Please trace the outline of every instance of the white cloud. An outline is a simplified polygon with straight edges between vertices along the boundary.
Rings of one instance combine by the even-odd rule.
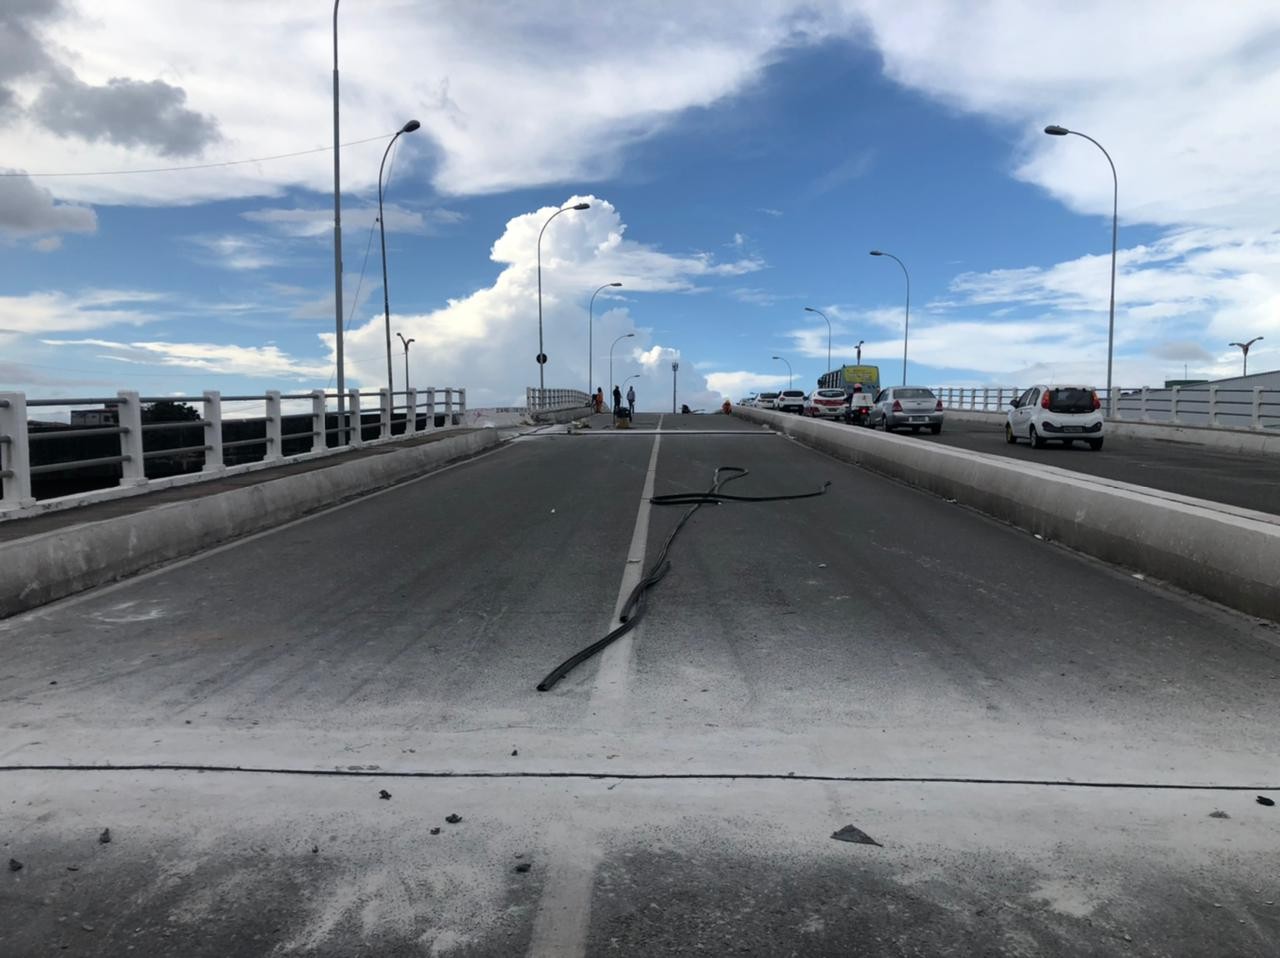
[[[721,371],[708,374],[706,378],[710,390],[734,401],[762,391],[776,390],[787,387],[788,378],[785,371],[780,375],[768,373],[758,373],[746,371]]]
[[[17,296],[0,296],[0,332],[43,335],[96,329],[123,324],[136,326],[155,321],[156,315],[136,307],[164,299],[160,294],[140,291],[125,291],[96,289],[73,295],[60,292],[40,292]]]
[[[55,202],[53,194],[24,175],[0,175],[0,239],[56,233],[94,233],[97,228],[97,217],[92,209],[78,205]]]
[[[213,265],[235,270],[258,270],[278,265],[280,258],[268,249],[267,245],[258,238],[247,235],[224,234],[215,236],[195,236],[190,238],[193,243],[213,254],[209,262]]]
[[[310,362],[292,357],[275,346],[242,346],[227,344],[181,343],[154,341],[122,342],[98,339],[44,339],[43,344],[64,347],[87,346],[110,349],[112,353],[95,357],[134,364],[196,369],[221,374],[232,374],[264,379],[287,378],[303,381],[326,377],[332,368],[327,362]]]
[[[263,224],[275,231],[287,236],[303,238],[331,237],[333,229],[333,211],[332,207],[318,208],[296,208],[266,208],[244,212],[240,215],[249,221]],[[440,227],[461,222],[464,217],[461,213],[447,209],[434,209],[423,212],[384,202],[383,210],[386,231],[419,234],[434,232]],[[348,207],[343,210],[344,222],[362,223],[377,222],[377,205],[366,207]]]

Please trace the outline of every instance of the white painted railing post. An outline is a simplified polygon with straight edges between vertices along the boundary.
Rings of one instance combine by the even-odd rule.
[[[430,386],[427,390],[427,403],[425,429],[430,431],[435,429],[435,417],[436,413],[435,388]]]
[[[1173,386],[1171,390],[1170,405],[1170,422],[1175,425],[1179,423],[1179,403],[1181,386]]]
[[[204,429],[205,461],[202,472],[221,472],[225,467],[223,455],[222,416],[220,390],[205,390],[203,394],[203,418],[206,422]]]
[[[0,392],[0,473],[11,472],[8,476],[0,476],[0,508],[22,508],[34,504],[31,487],[30,458],[28,439],[26,402],[24,394],[15,392]]]
[[[1218,387],[1215,385],[1210,385],[1208,390],[1209,394],[1208,405],[1208,424],[1211,428],[1217,425],[1217,395]]]
[[[1262,428],[1261,413],[1262,415],[1262,391],[1261,387],[1254,387],[1253,391],[1251,407],[1250,428],[1257,430]]]
[[[1145,386],[1141,390],[1139,404],[1139,419],[1143,422],[1149,422],[1148,400],[1149,388]]]
[[[417,433],[417,399],[418,391],[412,388],[407,390],[405,435],[412,435]]]
[[[466,391],[465,387],[458,388],[458,410],[460,422],[465,417],[466,409]]]
[[[983,386],[983,404],[982,408],[984,412],[989,411],[990,401],[990,390],[989,386]]]
[[[327,427],[326,396],[324,390],[312,390],[312,452],[323,452],[327,447]]]
[[[141,407],[138,393],[133,391],[117,391],[118,403],[117,408],[118,424],[122,430],[119,437],[120,453],[124,460],[121,465],[122,469],[121,486],[138,486],[146,483]]]
[[[264,456],[264,461],[272,461],[281,458],[283,440],[281,395],[279,391],[269,390],[266,394],[265,410],[266,446]]]
[[[445,416],[444,425],[450,428],[453,424],[453,389],[447,386],[444,391],[445,397]]]
[[[358,389],[350,389],[348,395],[348,407],[351,425],[349,431],[349,442],[352,447],[361,447],[363,443],[363,437],[362,416],[360,404],[360,394]]]
[[[384,387],[379,390],[380,404],[380,422],[379,439],[386,439],[390,437],[391,433],[391,409],[392,397],[390,391]]]

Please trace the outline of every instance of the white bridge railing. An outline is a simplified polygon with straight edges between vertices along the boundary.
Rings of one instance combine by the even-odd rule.
[[[420,390],[362,392],[350,389],[342,417],[328,406],[339,394],[318,390],[307,393],[224,396],[214,390],[195,397],[171,396],[145,397],[129,390],[98,398],[61,397],[30,399],[18,392],[0,392],[0,517],[15,515],[34,506],[37,499],[67,499],[66,505],[119,496],[121,486],[131,491],[201,480],[278,463],[322,456],[461,424],[466,412],[466,389],[433,387]],[[33,413],[58,416],[57,421],[40,421]],[[371,398],[377,403],[362,406],[362,400]]]
[[[1198,385],[1166,388],[1126,388],[1117,390],[1116,411],[1109,417],[1115,420],[1212,428],[1223,428],[1280,432],[1280,390],[1273,389]],[[1005,412],[1010,401],[1025,392],[1026,387],[948,387],[936,387],[935,392],[947,407],[962,410]],[[1106,389],[1099,389],[1104,409],[1108,408]]]
[[[535,387],[528,387],[526,391],[526,405],[530,413],[556,411],[589,406],[591,397],[585,391],[570,389],[542,389]]]

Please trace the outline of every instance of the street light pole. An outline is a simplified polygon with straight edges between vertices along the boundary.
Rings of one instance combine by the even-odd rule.
[[[542,296],[540,253],[542,237],[547,227],[554,218],[562,213],[570,210],[579,211],[588,209],[590,204],[583,202],[571,206],[560,208],[546,220],[539,234],[537,246],[537,281],[539,348],[537,360],[539,367],[539,379],[540,393],[545,390],[545,379],[544,375],[546,360],[543,338]]]
[[[1118,224],[1118,178],[1113,160],[1099,142],[1086,134],[1057,125],[1051,125],[1044,128],[1046,135],[1063,136],[1071,134],[1083,137],[1099,148],[1107,159],[1113,174],[1113,215],[1111,271],[1107,365],[1107,390],[1109,415],[1115,416],[1116,401],[1113,391],[1112,375],[1114,338],[1115,290]]]
[[[788,360],[783,357],[774,355],[772,359],[782,361],[787,364],[788,370],[789,382],[788,389],[791,389],[793,385],[793,378],[791,365]]]
[[[339,82],[337,20],[339,0],[335,0],[333,12],[333,155],[334,177],[334,271],[335,293],[335,337],[338,423],[337,444],[341,446],[346,445],[347,435],[345,424],[345,382],[343,330],[342,246],[341,241],[339,118]]]
[[[821,316],[827,322],[829,334],[828,339],[828,353],[827,372],[831,371],[831,350],[832,330],[830,320],[822,311],[807,306],[803,308],[807,311],[813,312]]]
[[[595,390],[592,384],[593,380],[592,370],[593,352],[593,309],[594,299],[597,294],[604,289],[612,287],[622,287],[622,282],[611,282],[601,286],[593,292],[592,296],[589,303],[589,356],[588,395],[595,395]]]
[[[387,157],[392,147],[401,134],[416,131],[421,126],[418,120],[410,120],[392,137],[387,146],[380,165],[378,185],[379,213],[378,217],[381,245],[384,300],[384,315],[386,346],[386,361],[389,401],[394,407],[394,399],[391,358],[391,335],[389,317],[389,295],[387,279],[387,268],[385,242],[385,233],[383,209],[383,174]]]
[[[679,365],[678,361],[673,361],[671,365],[673,376],[673,414],[677,414],[677,376]]]
[[[908,271],[904,263],[894,254],[878,250],[872,250],[869,255],[876,256],[887,256],[897,262],[902,269],[906,278],[906,306],[904,326],[904,349],[903,372],[903,386],[907,384],[907,372],[909,328],[910,280]]]
[[[1264,339],[1264,336],[1258,336],[1246,342],[1233,342],[1228,344],[1232,346],[1237,346],[1241,348],[1243,353],[1243,375],[1247,376],[1247,359],[1250,347],[1257,341]]]
[[[609,380],[611,385],[610,396],[612,396],[612,390],[614,386],[613,375],[613,350],[617,343],[626,338],[634,338],[635,332],[621,335],[611,344],[609,355]]]
[[[860,340],[856,347],[856,352],[857,354],[856,363],[861,366],[861,357],[862,347],[864,344],[865,340]]]
[[[406,340],[402,333],[398,332],[396,334],[400,339],[403,345],[405,372],[404,384],[406,395],[406,404],[408,403],[409,383],[409,345],[416,340],[412,337]],[[409,413],[416,416],[416,410],[413,410]]]

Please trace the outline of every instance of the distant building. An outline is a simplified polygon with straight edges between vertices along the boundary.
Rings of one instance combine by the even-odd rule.
[[[75,409],[71,411],[70,422],[72,426],[95,426],[118,425],[119,421],[118,404],[107,404],[101,409]]]

